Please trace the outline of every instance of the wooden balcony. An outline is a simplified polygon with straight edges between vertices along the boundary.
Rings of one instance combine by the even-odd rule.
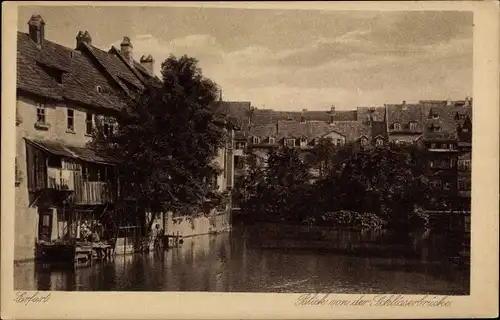
[[[111,203],[113,202],[113,194],[112,190],[107,182],[91,181],[85,181],[76,185],[74,196],[74,203],[78,205],[97,205]]]
[[[72,171],[64,169],[48,167],[47,170],[47,188],[50,189],[65,191],[74,191],[75,186],[74,179],[74,175]]]

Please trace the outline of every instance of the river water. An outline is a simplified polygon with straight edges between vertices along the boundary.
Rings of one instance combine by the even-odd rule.
[[[14,270],[14,284],[16,290],[106,291],[205,291],[228,292],[304,292],[428,294],[469,295],[469,272],[457,268],[447,261],[431,260],[420,258],[380,258],[289,250],[285,252],[263,249],[251,245],[251,238],[236,230],[229,233],[186,238],[181,247],[154,253],[126,255],[118,255],[108,261],[93,262],[91,266],[72,269],[65,269],[45,266],[31,262],[16,263]]]

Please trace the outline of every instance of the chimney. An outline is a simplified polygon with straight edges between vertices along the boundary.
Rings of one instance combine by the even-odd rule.
[[[333,123],[334,122],[335,114],[335,105],[332,105],[330,109],[330,123]]]
[[[81,43],[86,43],[87,45],[91,45],[92,43],[92,39],[88,31],[82,32],[83,31],[79,31],[76,37],[76,41],[77,43],[76,48],[78,49],[83,44]]]
[[[133,63],[133,47],[130,41],[130,38],[125,36],[121,44],[121,52],[127,61],[132,65]]]
[[[447,100],[447,104],[445,105],[450,106],[452,105],[452,101],[451,100]]]
[[[28,22],[29,30],[29,35],[32,40],[38,45],[42,44],[44,40],[44,29],[45,23],[42,17],[38,14],[33,14]]]
[[[301,122],[303,123],[307,121],[306,120],[305,114],[307,111],[307,109],[303,109],[301,114],[300,121]]]
[[[142,56],[140,59],[140,63],[152,76],[154,73],[154,60],[151,54],[147,56],[148,57]]]
[[[472,98],[471,98],[467,96],[466,98],[465,96],[465,100],[464,107],[469,107],[471,106]]]

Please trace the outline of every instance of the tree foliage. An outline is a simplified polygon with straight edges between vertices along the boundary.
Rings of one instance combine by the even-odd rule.
[[[155,211],[164,209],[179,210],[199,205],[207,194],[215,192],[213,181],[219,170],[214,164],[213,160],[218,150],[225,142],[224,128],[219,125],[218,118],[212,108],[217,100],[217,88],[215,83],[204,77],[196,59],[185,56],[178,58],[171,56],[162,63],[162,83],[149,83],[144,90],[132,98],[119,114],[117,128],[113,134],[106,135],[100,124],[93,140],[93,145],[119,160],[118,175],[123,197],[135,199],[137,206]]]
[[[279,219],[299,223],[324,220],[325,214],[345,210],[356,212],[359,219],[354,221],[381,221],[391,229],[407,232],[426,225],[426,218],[421,209],[430,199],[429,183],[419,162],[419,152],[412,147],[395,146],[360,149],[352,145],[338,147],[327,141],[322,141],[310,151],[299,151],[287,148],[270,151],[266,169],[251,168],[250,172],[259,172],[260,177],[258,187],[249,192],[246,203],[252,205],[247,208],[257,213],[262,219]],[[312,180],[311,169],[319,169],[319,176]],[[363,214],[367,216],[368,220],[363,218]],[[250,180],[245,186],[251,185]]]

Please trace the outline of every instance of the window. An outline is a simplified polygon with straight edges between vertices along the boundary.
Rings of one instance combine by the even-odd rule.
[[[416,130],[417,128],[417,123],[415,122],[410,122],[409,126],[410,128],[410,130]]]
[[[253,137],[252,139],[252,143],[255,144],[256,144],[260,143],[260,138],[258,137]]]
[[[47,158],[47,165],[48,167],[57,168],[62,168],[62,161],[61,157],[56,156],[52,155]]]
[[[463,127],[462,132],[467,133],[465,132],[469,132],[468,128],[464,128]]]
[[[102,88],[100,86],[96,86],[96,89],[98,93],[101,93],[102,92]]]
[[[466,178],[463,178],[458,180],[458,189],[461,191],[470,191],[471,189],[471,180]]]
[[[227,152],[224,148],[223,153],[223,157],[224,161],[223,166],[223,175],[225,179],[227,175],[226,164],[227,166]]]
[[[384,144],[383,139],[380,138],[376,140],[376,145],[378,146],[382,146]]]
[[[431,143],[430,149],[431,148],[432,149],[436,149],[437,148],[437,144],[435,143]]]
[[[67,109],[67,130],[72,131],[74,131],[74,110],[72,109]]]
[[[437,112],[433,112],[432,114],[432,118],[434,119],[438,119],[439,117],[438,113]]]
[[[46,112],[45,104],[43,103],[38,103],[37,106],[37,123],[44,124],[46,123]]]
[[[104,119],[103,117],[103,127],[104,135],[106,136],[110,136],[114,134],[116,129],[116,125],[114,119],[109,117],[105,117]]]
[[[364,137],[363,136],[360,140],[362,146],[366,146],[368,142],[368,140]]]
[[[434,161],[430,160],[432,161],[429,161],[429,167],[432,168],[434,167]]]
[[[43,227],[48,227],[50,226],[51,218],[52,218],[51,215],[46,214],[44,215],[43,216],[42,223]]]
[[[86,113],[86,131],[85,133],[89,135],[92,134],[93,128],[93,114],[91,113]]]
[[[234,167],[237,169],[243,169],[243,166],[244,162],[242,160],[241,156],[234,156]]]
[[[442,180],[433,180],[431,181],[431,185],[433,188],[440,189],[441,189],[442,184],[441,181]]]
[[[459,170],[466,171],[471,169],[471,161],[469,160],[459,160],[458,162],[458,166]]]
[[[449,182],[445,182],[443,188],[445,191],[449,191],[451,188],[451,183]]]
[[[245,142],[237,142],[236,145],[236,149],[244,149],[245,147]]]
[[[399,123],[394,123],[394,130],[398,131],[401,130],[401,124]]]
[[[294,147],[295,145],[295,139],[285,139],[285,146]]]
[[[341,139],[336,139],[336,144],[337,146],[341,146],[343,144],[343,140]]]
[[[307,145],[307,139],[303,138],[301,138],[300,141],[300,146],[303,147]]]
[[[62,81],[63,71],[59,70],[59,69],[47,66],[42,64],[41,66],[48,75],[55,81],[59,84],[62,84]]]
[[[448,144],[444,143],[442,145],[442,149],[448,149]]]
[[[269,137],[269,143],[271,144],[275,144],[276,143],[276,139],[273,137]]]

